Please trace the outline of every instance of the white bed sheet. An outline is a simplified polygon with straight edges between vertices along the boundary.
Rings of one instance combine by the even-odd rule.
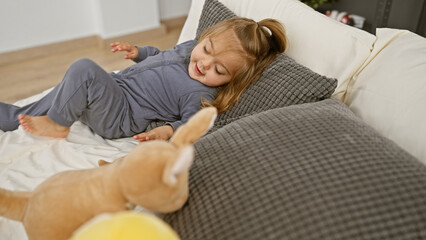
[[[30,191],[47,178],[56,173],[67,170],[91,168],[97,167],[97,161],[100,159],[111,161],[126,154],[139,143],[131,138],[126,138],[114,140],[107,140],[95,134],[85,125],[80,122],[76,122],[71,127],[70,134],[64,139],[56,139],[34,136],[26,132],[20,127],[16,130],[11,132],[4,132],[0,130],[0,187],[12,190],[26,191]],[[0,240],[23,240],[27,239],[24,229],[20,222],[10,220],[0,217]],[[41,93],[15,103],[17,105],[24,105],[40,98],[51,90],[49,89]]]

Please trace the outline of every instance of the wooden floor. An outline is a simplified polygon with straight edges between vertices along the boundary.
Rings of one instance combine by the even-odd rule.
[[[109,49],[103,49],[96,47],[91,48],[77,49],[73,51],[41,58],[33,59],[14,64],[0,66],[0,102],[12,103],[24,98],[34,95],[54,86],[60,82],[69,65],[80,58],[89,58],[93,60],[101,66],[107,71],[119,70],[124,68],[133,64],[131,60],[124,59],[124,53],[111,53]],[[182,27],[175,27],[168,30],[166,35],[156,38],[134,43],[133,44],[141,46],[148,45],[155,46],[162,50],[173,47],[177,41]]]

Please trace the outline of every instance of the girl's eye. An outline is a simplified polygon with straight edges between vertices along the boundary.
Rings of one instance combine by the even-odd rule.
[[[206,53],[209,53],[208,49],[207,51],[207,46],[205,44],[204,49],[205,54]]]
[[[224,74],[217,69],[219,68],[215,68],[217,74],[222,75]]]

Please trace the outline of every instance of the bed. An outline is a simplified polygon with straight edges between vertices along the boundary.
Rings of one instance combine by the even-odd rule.
[[[70,135],[64,140],[59,140],[50,138],[33,136],[21,128],[11,132],[4,132],[0,130],[0,186],[3,188],[22,191],[30,191],[48,177],[58,172],[74,169],[82,169],[96,167],[98,160],[102,159],[107,161],[111,161],[128,153],[128,152],[139,143],[131,138],[126,138],[114,140],[107,140],[95,134],[86,126],[80,122],[76,122],[71,128]],[[26,235],[21,223],[2,218],[0,220],[0,239],[27,239]],[[14,104],[18,105],[24,105],[40,98],[51,89],[44,91],[44,92],[19,101]]]
[[[179,42],[194,38],[203,29],[216,22],[236,15],[259,19],[271,16],[283,22],[287,30],[290,44],[288,51],[269,67],[264,76],[243,94],[239,103],[225,114],[219,115],[211,132],[196,143],[196,159],[190,175],[190,199],[180,211],[162,216],[164,220],[172,226],[183,239],[399,239],[426,239],[426,128],[424,103],[426,94],[426,39],[406,31],[393,29],[378,29],[376,36],[334,21],[318,13],[296,0],[206,0],[193,2]],[[0,132],[0,187],[17,190],[31,190],[47,177],[59,171],[96,167],[99,159],[110,161],[124,155],[138,143],[130,138],[107,140],[96,135],[86,126],[78,122],[71,127],[71,132],[66,139],[60,140],[31,136],[21,129],[11,132]],[[0,218],[0,239],[27,239],[20,223]],[[17,102],[22,105],[40,98],[45,92]]]

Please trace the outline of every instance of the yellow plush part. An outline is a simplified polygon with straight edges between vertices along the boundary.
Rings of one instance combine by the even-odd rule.
[[[171,227],[155,216],[151,214],[144,213],[140,213],[125,211],[127,212],[121,212],[102,219],[98,219],[83,226],[78,230],[70,240],[91,240],[95,239],[100,240],[124,240],[122,239],[131,240],[179,240],[178,236]]]

